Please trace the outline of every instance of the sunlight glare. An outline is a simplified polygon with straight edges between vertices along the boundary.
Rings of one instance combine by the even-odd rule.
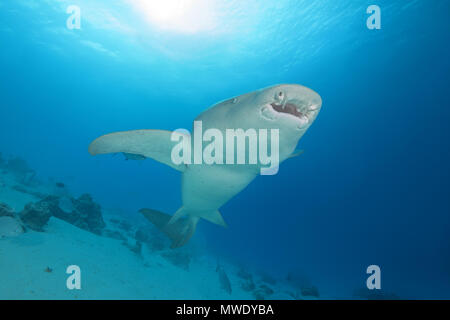
[[[215,16],[213,8],[214,0],[135,0],[134,2],[139,11],[145,15],[152,24],[162,29],[167,29],[187,33],[195,33],[201,31],[206,31],[214,29],[215,25]]]

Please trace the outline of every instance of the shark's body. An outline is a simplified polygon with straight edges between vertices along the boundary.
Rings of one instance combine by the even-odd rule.
[[[160,130],[136,130],[109,134],[96,139],[89,148],[91,155],[121,152],[154,159],[170,166],[182,172],[182,207],[172,216],[150,209],[142,209],[141,213],[169,236],[172,240],[172,248],[184,245],[192,235],[200,218],[225,226],[225,223],[218,209],[235,195],[244,189],[259,173],[262,166],[259,162],[255,164],[175,164],[170,156],[176,143],[171,140],[172,132]],[[299,140],[315,119],[321,107],[322,102],[320,96],[308,88],[298,85],[278,85],[246,94],[218,103],[199,115],[194,121],[201,121],[203,130],[216,129],[225,135],[226,129],[258,129],[279,130],[279,162],[296,155],[295,149]]]

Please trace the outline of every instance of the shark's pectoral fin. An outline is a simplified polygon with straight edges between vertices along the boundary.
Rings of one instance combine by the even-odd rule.
[[[99,137],[90,144],[89,149],[90,154],[95,155],[113,153],[123,153],[137,155],[153,159],[169,166],[175,169],[183,172],[186,167],[184,164],[177,165],[171,160],[172,149],[178,143],[171,140],[171,136],[172,132],[163,130],[134,130],[132,131],[116,132]]]
[[[287,158],[293,158],[299,156],[304,153],[304,150],[296,150]]]
[[[199,218],[190,216],[186,217],[187,218],[178,219],[172,223],[169,222],[173,216],[151,209],[141,209],[140,212],[161,231],[167,235],[170,239],[172,241],[171,248],[177,248],[185,245],[195,232],[196,228]]]
[[[217,209],[216,211],[211,214],[206,215],[204,216],[202,215],[201,217],[210,222],[224,227],[228,227],[221,214]]]

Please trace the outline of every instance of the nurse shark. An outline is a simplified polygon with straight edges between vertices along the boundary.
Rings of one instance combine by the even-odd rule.
[[[172,240],[171,248],[182,247],[194,233],[198,222],[201,218],[222,226],[226,225],[218,209],[246,187],[264,168],[267,163],[263,164],[259,161],[253,164],[214,164],[177,163],[173,162],[173,151],[177,144],[174,140],[174,132],[163,130],[145,129],[111,133],[98,138],[90,144],[89,151],[91,155],[114,153],[123,153],[145,158],[151,158],[182,172],[182,205],[173,216],[151,209],[140,209],[141,213]],[[224,135],[228,129],[258,130],[264,129],[277,131],[277,165],[287,159],[300,154],[296,149],[298,142],[316,118],[322,106],[321,97],[311,89],[297,84],[281,84],[258,90],[217,103],[199,115],[194,121],[194,130],[196,123],[201,123],[203,130],[212,129]]]

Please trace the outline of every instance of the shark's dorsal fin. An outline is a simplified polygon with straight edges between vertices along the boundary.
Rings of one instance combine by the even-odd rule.
[[[173,147],[178,143],[171,140],[172,131],[160,130],[134,130],[132,131],[116,132],[99,137],[90,144],[89,149],[90,154],[95,155],[113,153],[124,153],[143,156],[144,157],[151,158],[182,172],[186,169],[186,165],[183,164],[177,165],[172,162],[171,155]]]

